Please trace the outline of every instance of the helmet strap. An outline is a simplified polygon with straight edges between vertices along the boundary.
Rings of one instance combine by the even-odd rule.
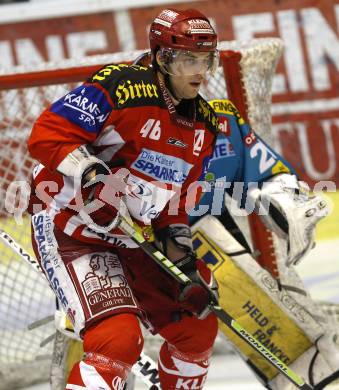
[[[168,89],[170,93],[177,102],[179,102],[183,99],[177,96],[174,91],[171,83],[170,76],[167,72],[164,76],[164,80],[166,88]]]
[[[158,81],[161,92],[168,110],[172,122],[181,127],[183,127],[189,129],[194,129],[194,125],[195,115],[193,115],[192,120],[187,118],[187,116],[184,117],[180,115],[178,115],[177,110],[174,104],[173,99],[172,95],[171,97],[169,89],[166,87],[165,83],[165,79],[164,75],[159,72],[157,76],[158,76]],[[180,99],[179,102],[184,100],[185,99]]]

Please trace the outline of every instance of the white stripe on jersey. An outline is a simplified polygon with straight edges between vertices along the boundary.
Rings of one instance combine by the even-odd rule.
[[[71,236],[74,232],[79,226],[83,225],[84,221],[77,215],[73,215],[67,222],[64,229],[64,233]]]
[[[103,150],[95,156],[104,161],[111,161],[116,152],[124,146],[125,142],[118,132],[115,130],[114,126],[108,126],[100,136],[93,142],[93,146],[108,146]]]
[[[54,218],[54,216],[60,212],[60,209],[65,207],[65,205],[68,205],[75,196],[74,179],[70,177],[65,177],[64,175],[63,180],[64,184],[62,188],[60,189],[59,193],[54,196],[53,200],[50,205],[51,210],[49,214]]]
[[[99,136],[93,143],[92,145],[95,146],[103,146],[108,145],[125,144],[125,142],[119,133],[116,131],[114,126],[108,126]]]
[[[95,156],[97,157],[103,161],[110,161],[114,158],[113,157],[120,148],[122,148],[123,144],[117,144],[119,145],[115,145],[108,147],[107,147],[102,151]]]
[[[67,384],[65,388],[67,390],[85,390],[83,389],[87,390],[86,389],[88,390],[87,387],[71,384]]]

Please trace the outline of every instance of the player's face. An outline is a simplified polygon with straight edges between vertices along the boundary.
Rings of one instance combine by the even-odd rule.
[[[200,87],[211,67],[211,58],[214,53],[206,52],[197,53],[193,52],[182,52],[178,51],[179,55],[176,56],[168,67],[171,84],[177,98],[191,99],[196,97],[199,91]]]
[[[170,75],[179,76],[192,76],[198,74],[214,73],[219,60],[218,51],[206,52],[197,52],[182,50],[172,50],[170,53],[170,58],[169,62],[167,66],[167,70]]]
[[[177,98],[184,99],[192,99],[196,97],[203,82],[207,74],[197,74],[192,76],[169,76],[172,88],[174,93]]]

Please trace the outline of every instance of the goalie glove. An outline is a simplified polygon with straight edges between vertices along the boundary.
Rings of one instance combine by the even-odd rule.
[[[255,209],[257,213],[266,226],[280,238],[286,241],[286,265],[289,266],[295,264],[313,248],[315,236],[315,227],[318,222],[328,214],[328,208],[326,203],[322,197],[318,195],[310,196],[308,186],[305,182],[299,181],[294,175],[283,174],[272,177],[269,181],[264,183],[261,189],[256,188],[248,190],[248,195],[255,203]]]
[[[218,286],[212,272],[201,259],[197,259],[193,250],[190,227],[184,224],[172,224],[156,233],[156,246],[187,276],[191,279],[192,283],[180,290],[178,299],[184,309],[194,314],[200,319],[206,318],[210,312],[209,304],[218,304]]]

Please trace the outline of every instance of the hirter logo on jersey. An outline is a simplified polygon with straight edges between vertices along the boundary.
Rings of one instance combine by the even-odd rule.
[[[92,86],[80,86],[57,101],[51,106],[51,111],[63,117],[79,126],[89,132],[98,133],[101,129],[105,121],[108,117],[112,109],[103,92]]]
[[[147,83],[146,84],[142,81],[134,84],[131,80],[125,80],[118,85],[115,92],[115,96],[117,97],[117,102],[119,106],[123,105],[128,101],[132,101],[140,99],[159,98],[157,87],[155,84]]]

